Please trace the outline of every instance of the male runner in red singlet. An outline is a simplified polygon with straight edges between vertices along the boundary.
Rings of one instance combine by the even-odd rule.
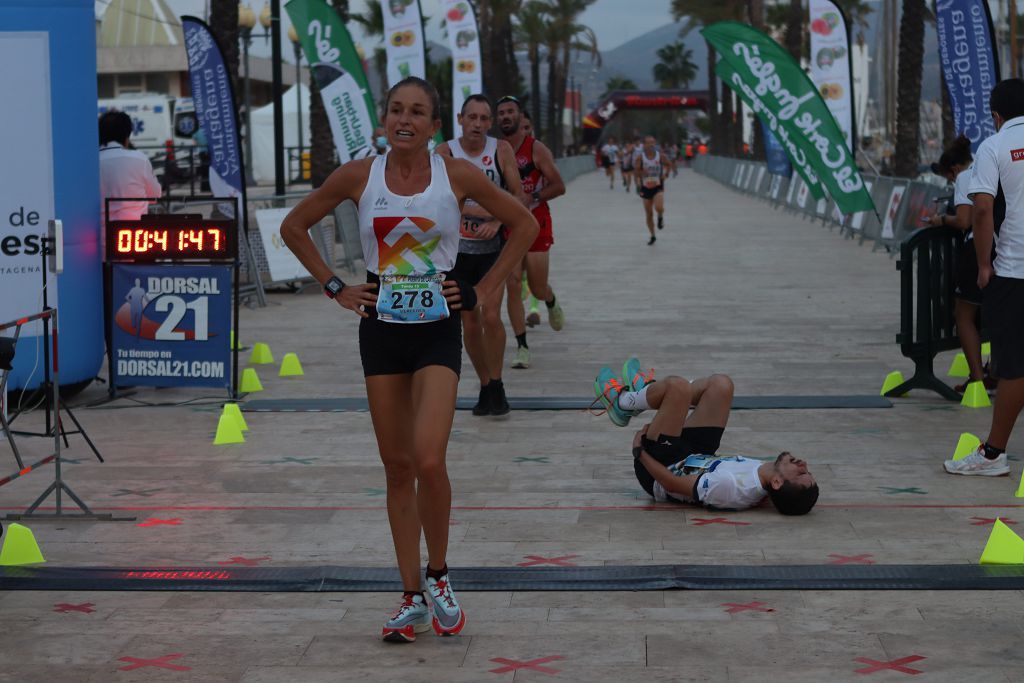
[[[540,226],[540,232],[523,261],[530,291],[539,299],[546,303],[550,327],[557,332],[564,326],[564,314],[548,281],[550,262],[549,251],[553,241],[551,214],[547,202],[565,193],[565,186],[549,149],[542,143],[521,130],[522,109],[518,98],[506,95],[497,102],[497,116],[500,132],[515,152],[524,194],[532,200],[530,207]],[[520,296],[522,273],[521,267],[510,275],[507,282],[509,295],[507,304],[510,322],[517,340],[517,351],[512,364],[512,368],[529,368],[530,354],[526,339],[525,311]]]

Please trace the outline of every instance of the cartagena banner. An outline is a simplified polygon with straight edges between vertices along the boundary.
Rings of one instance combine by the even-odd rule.
[[[956,133],[968,136],[972,144],[972,151],[976,151],[980,142],[996,131],[989,107],[989,98],[992,89],[1000,79],[998,57],[996,53],[993,27],[987,4],[984,0],[937,0],[935,7],[936,25],[940,60],[953,114]]]
[[[209,171],[209,181],[212,194],[219,197],[242,197],[244,193],[243,169],[236,115],[236,110],[230,76],[226,68],[221,50],[205,22],[194,17],[182,16],[182,22],[192,95],[199,124],[206,134],[210,162]]]
[[[845,15],[832,0],[810,0],[810,79],[814,83],[843,134],[851,151],[855,151],[855,140],[853,110],[853,89],[850,54],[849,32]]]
[[[478,27],[476,18],[472,7],[467,0],[444,0],[445,19],[452,59],[452,101],[453,137],[458,138],[461,134],[461,128],[458,124],[458,115],[466,98],[473,94],[483,93],[482,74]]]
[[[381,0],[387,61],[387,74],[389,87],[406,77],[413,76],[425,79],[425,57],[420,5],[418,0]]]
[[[754,112],[763,116],[786,150],[794,167],[805,177],[823,185],[844,214],[875,209],[874,205],[843,135],[817,89],[790,54],[767,35],[739,22],[722,21],[702,29],[701,33],[735,71],[728,85],[748,99]]]
[[[347,28],[333,9],[321,0],[291,0],[284,5],[300,39],[301,46],[319,88],[341,164],[362,156],[372,144],[373,129],[378,125],[376,109],[363,66]]]

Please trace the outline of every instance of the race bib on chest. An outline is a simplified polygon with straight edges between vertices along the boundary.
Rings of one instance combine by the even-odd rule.
[[[661,181],[660,176],[645,175],[643,181],[644,187],[649,188],[654,188],[658,186]]]
[[[479,229],[487,220],[474,216],[462,215],[460,225],[460,237],[464,239],[473,240],[485,239],[479,235]]]
[[[386,322],[407,324],[433,322],[449,318],[450,314],[447,303],[442,293],[442,284],[445,278],[444,273],[423,276],[381,275],[377,309],[379,319]]]

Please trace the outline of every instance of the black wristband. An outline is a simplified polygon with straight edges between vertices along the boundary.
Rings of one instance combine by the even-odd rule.
[[[634,460],[640,460],[643,450],[643,446],[635,446],[632,450]]]
[[[473,311],[477,304],[477,296],[474,287],[464,280],[455,280],[459,289],[461,298],[461,310],[466,311]]]

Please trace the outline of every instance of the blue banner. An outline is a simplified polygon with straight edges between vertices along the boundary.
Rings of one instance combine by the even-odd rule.
[[[765,151],[768,171],[772,174],[789,178],[792,174],[792,167],[785,149],[774,134],[770,128],[760,116],[758,117],[764,136]]]
[[[1000,79],[998,60],[991,17],[985,0],[937,0],[935,11],[940,60],[953,114],[956,132],[967,136],[972,142],[972,151],[976,151],[981,141],[996,131],[989,107],[989,98],[992,89]]]
[[[231,387],[230,333],[232,316],[232,266],[139,265],[113,264],[112,269],[111,296],[111,328],[113,375],[115,386]]]
[[[239,197],[243,196],[243,167],[240,149],[235,104],[230,76],[226,68],[221,51],[207,25],[201,20],[187,16],[182,19],[192,96],[199,123],[206,135],[210,161],[209,174],[210,189],[213,195],[223,197],[230,196]]]

